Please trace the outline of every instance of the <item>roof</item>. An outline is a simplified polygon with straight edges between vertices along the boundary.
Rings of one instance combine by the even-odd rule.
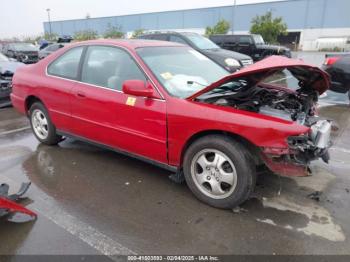
[[[128,39],[117,39],[119,40],[113,39],[100,39],[98,40],[92,40],[80,42],[76,43],[76,45],[83,44],[87,44],[91,45],[96,44],[101,45],[105,44],[106,45],[114,45],[132,49],[135,49],[143,47],[160,47],[165,46],[163,47],[170,46],[184,46],[184,45],[177,43],[165,41],[152,40],[140,39],[126,40]]]

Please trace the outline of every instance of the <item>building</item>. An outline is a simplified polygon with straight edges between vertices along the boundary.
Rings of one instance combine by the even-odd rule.
[[[157,30],[193,31],[195,32],[204,33],[205,27],[214,25],[219,19],[224,19],[233,24],[234,33],[246,33],[250,31],[251,21],[255,16],[264,14],[268,11],[272,12],[274,16],[282,16],[288,26],[289,36],[280,38],[283,44],[292,44],[299,45],[299,49],[306,50],[320,50],[324,45],[328,48],[345,48],[340,46],[334,46],[344,42],[344,46],[349,46],[350,36],[350,0],[287,0],[283,1],[270,2],[232,6],[217,7],[150,13],[105,17],[48,22],[43,23],[45,32],[50,32],[50,25],[52,32],[61,35],[72,35],[78,31],[89,29],[96,31],[100,34],[103,34],[109,26],[120,26],[124,32],[129,35],[136,29]],[[334,42],[333,38],[339,39]]]

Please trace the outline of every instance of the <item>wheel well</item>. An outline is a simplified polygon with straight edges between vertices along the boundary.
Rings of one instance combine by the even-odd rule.
[[[34,96],[30,96],[26,98],[25,104],[25,108],[27,115],[28,113],[30,108],[35,102],[39,102],[42,103],[42,102],[38,97]]]
[[[207,131],[203,131],[196,134],[191,137],[186,143],[182,150],[181,157],[181,167],[182,167],[184,155],[189,146],[197,140],[209,135],[220,135],[228,137],[240,143],[245,146],[250,154],[251,160],[252,158],[257,166],[261,164],[262,162],[259,152],[259,148],[255,145],[243,137],[239,135],[232,133],[224,131],[218,130],[209,130]]]

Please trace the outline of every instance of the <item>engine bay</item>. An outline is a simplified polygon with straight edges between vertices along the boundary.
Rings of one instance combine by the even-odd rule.
[[[238,89],[232,88],[232,84],[237,85],[237,83],[228,83],[202,97],[197,99],[199,101],[224,106],[229,106],[238,109],[275,117],[289,121],[294,121],[302,125],[311,126],[314,122],[315,110],[315,106],[318,100],[318,92],[314,90],[305,88],[301,88],[295,91],[291,90],[287,90],[266,84],[261,84],[251,87],[245,80],[240,80],[238,84],[241,86]]]

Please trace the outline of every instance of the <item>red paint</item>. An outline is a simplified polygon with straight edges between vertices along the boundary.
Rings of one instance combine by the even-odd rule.
[[[64,48],[60,50],[34,65],[21,68],[16,72],[13,81],[13,93],[11,97],[14,105],[20,112],[24,113],[29,109],[25,107],[25,102],[30,96],[34,96],[41,100],[47,108],[53,122],[57,129],[103,144],[123,150],[153,160],[176,167],[181,167],[181,157],[188,141],[194,136],[203,132],[214,131],[222,131],[243,137],[258,147],[272,148],[283,151],[288,150],[287,137],[307,133],[309,128],[295,123],[271,117],[227,107],[201,103],[189,100],[172,97],[166,92],[156,78],[138,56],[134,49],[139,47],[150,46],[177,46],[177,43],[146,41],[119,41],[100,40],[80,43]],[[80,45],[101,45],[118,46],[128,51],[139,64],[150,78],[151,82],[146,88],[152,90],[152,95],[144,95],[145,97],[134,96],[104,88],[95,87],[87,84],[62,79],[46,75],[46,66],[68,49]],[[294,65],[307,66],[301,61],[278,58],[272,60],[277,63],[272,66],[268,61],[252,66],[218,81],[218,83],[234,77],[263,70],[263,66],[273,68],[287,64]],[[134,106],[126,105],[129,96],[136,98]]]
[[[20,205],[14,202],[4,198],[0,197],[0,209],[5,209],[10,214],[21,213],[29,216],[33,219],[37,218],[35,213]]]
[[[286,161],[279,161],[278,159],[274,160],[272,156],[266,155],[262,155],[262,159],[263,159],[267,167],[273,172],[282,176],[299,177],[308,176],[309,174],[308,169],[307,167],[302,165],[298,165],[294,163]]]

